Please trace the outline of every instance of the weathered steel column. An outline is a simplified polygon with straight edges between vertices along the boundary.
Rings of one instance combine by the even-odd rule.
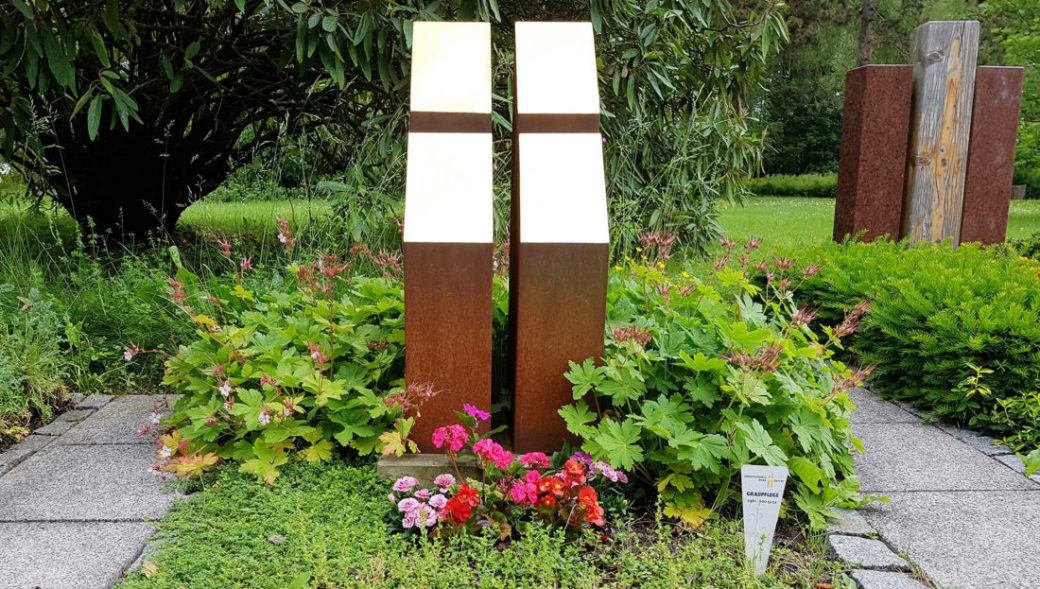
[[[959,244],[970,131],[980,24],[976,21],[942,21],[923,24],[913,32],[911,60],[914,70],[914,87],[911,120],[911,134],[902,227],[902,235],[913,241],[939,241],[951,237],[954,244]]]
[[[573,401],[570,384],[564,377],[569,361],[580,362],[589,357],[600,359],[603,353],[609,241],[596,60],[593,30],[590,23],[530,23],[516,23],[516,85],[514,109],[514,145],[510,279],[511,356],[514,379],[514,409],[513,440],[515,451],[558,450],[568,435],[558,408]]]
[[[490,409],[492,320],[491,299],[493,252],[491,101],[491,53],[490,26],[486,23],[446,23],[416,22],[413,27],[413,54],[411,78],[411,128],[409,134],[404,229],[404,292],[405,300],[406,380],[409,385],[430,385],[439,395],[422,406],[412,436],[424,451],[432,451],[430,436],[436,427],[458,421],[454,413],[467,402],[486,410]]]
[[[1016,144],[1023,80],[1023,67],[980,66],[976,70],[974,99],[960,238],[961,242],[1001,243],[1005,241],[1014,168]]]
[[[910,122],[910,111],[913,82],[913,68],[908,65],[867,65],[850,70],[846,77],[843,123],[833,237],[838,243],[850,235],[860,235],[868,241],[884,235],[899,239]]]

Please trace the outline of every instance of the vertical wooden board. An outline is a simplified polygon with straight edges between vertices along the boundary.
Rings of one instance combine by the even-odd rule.
[[[901,235],[915,241],[940,241],[948,237],[959,243],[976,66],[980,24],[976,21],[936,21],[923,24],[913,32],[911,60],[914,70],[914,89],[911,120],[911,133]]]

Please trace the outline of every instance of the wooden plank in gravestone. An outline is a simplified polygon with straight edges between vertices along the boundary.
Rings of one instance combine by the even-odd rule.
[[[404,229],[405,362],[406,382],[410,385],[429,385],[439,394],[421,407],[412,435],[423,451],[435,451],[430,440],[435,427],[458,422],[454,413],[468,403],[490,410],[492,321],[491,299],[493,254],[491,98],[491,50],[490,27],[487,23],[448,23],[418,22],[413,25],[413,53],[411,79],[411,127],[409,132]]]
[[[846,78],[838,184],[835,212],[833,239],[839,243],[851,235],[867,241],[886,235],[897,240],[900,234],[913,78],[912,66],[907,65],[867,65],[848,71]]]
[[[1022,67],[981,66],[976,71],[974,101],[965,188],[960,241],[992,244],[1005,242],[1013,179],[1016,144],[1024,72]]]
[[[955,245],[960,241],[961,222],[979,36],[979,23],[975,21],[936,21],[923,24],[913,32],[911,62],[914,69],[914,84],[909,155],[903,211],[902,235],[913,241],[937,242],[950,237]]]
[[[513,444],[516,451],[557,451],[565,440],[571,439],[557,410],[573,401],[571,385],[564,376],[570,362],[603,357],[609,240],[602,140],[599,130],[599,93],[593,29],[591,23],[547,23],[523,22],[515,24],[516,87],[514,109],[514,153],[510,274],[511,359],[514,388]]]

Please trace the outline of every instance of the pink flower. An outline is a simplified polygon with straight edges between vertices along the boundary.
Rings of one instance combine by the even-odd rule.
[[[455,477],[450,474],[446,473],[437,476],[434,480],[434,484],[443,492],[448,489],[456,483]]]
[[[514,460],[514,456],[511,451],[502,450],[495,458],[495,463],[498,468],[504,470],[510,468],[512,465]]]
[[[403,476],[396,480],[393,486],[394,491],[401,492],[408,492],[418,484],[418,480],[416,478],[409,476]]]
[[[464,427],[455,423],[454,425],[440,427],[435,430],[432,436],[432,443],[437,448],[445,447],[451,453],[458,453],[469,441],[469,436]]]
[[[601,461],[592,463],[591,468],[594,472],[599,474],[612,482],[626,484],[628,481],[627,475],[623,472],[612,468],[609,464]]]
[[[418,514],[418,510],[404,512],[405,514],[402,520],[402,527],[406,528],[411,528],[415,526],[417,521]]]
[[[249,257],[243,257],[240,263],[240,268],[243,273],[252,269],[252,265]]]
[[[417,510],[422,505],[419,501],[413,498],[405,498],[400,501],[397,506],[400,512],[405,513]]]
[[[431,490],[423,488],[419,490],[414,493],[414,497],[424,502],[430,498],[431,494]]]
[[[439,511],[443,508],[447,501],[446,495],[441,494],[437,494],[430,497],[428,504]]]
[[[523,455],[519,458],[521,465],[528,468],[544,468],[548,467],[549,463],[548,457],[543,452],[530,452]]]
[[[271,422],[271,417],[269,412],[267,408],[263,408],[258,417],[258,422],[262,427],[267,425]]]
[[[393,493],[389,493],[387,497],[390,503],[395,503],[397,502],[396,496]]]
[[[136,345],[132,345],[124,348],[124,358],[126,361],[130,361],[134,359],[137,355],[141,353],[140,348]]]
[[[478,421],[485,421],[489,419],[490,415],[488,412],[481,410],[475,406],[467,403],[464,403],[464,412],[469,415],[473,417]]]
[[[421,527],[433,527],[438,521],[438,511],[428,506],[423,506],[415,511],[416,517],[416,526]]]
[[[527,474],[525,475],[524,480],[528,482],[537,484],[542,478],[540,474],[537,470],[528,470]]]
[[[510,490],[510,494],[513,500],[517,503],[525,505],[532,505],[537,501],[538,497],[537,486],[532,483],[519,480],[515,480]]]
[[[229,382],[225,381],[219,387],[219,392],[223,397],[228,398],[232,392],[232,388]]]
[[[498,444],[490,439],[482,439],[475,443],[472,450],[487,464],[494,464],[501,469],[507,469],[513,464],[513,454],[505,450]]]

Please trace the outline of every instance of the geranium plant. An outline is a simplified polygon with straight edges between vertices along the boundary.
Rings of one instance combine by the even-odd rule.
[[[176,277],[169,280],[169,294],[196,326],[196,339],[167,359],[164,383],[183,394],[167,423],[173,428],[160,449],[160,457],[177,465],[169,470],[195,472],[216,463],[216,458],[242,460],[241,469],[271,483],[293,452],[308,462],[327,461],[340,446],[367,455],[394,441],[404,450],[411,421],[402,417],[402,406],[430,389],[419,386],[403,388],[403,296],[399,281],[400,261],[390,253],[373,254],[363,247],[354,248],[348,257],[326,256],[305,263],[294,259],[296,241],[287,222],[280,221],[278,238],[286,250],[287,273],[282,280],[263,281],[276,287],[260,293],[248,288],[253,265],[248,258],[235,259],[231,244],[222,240],[219,245],[230,270],[205,282],[179,264]],[[350,269],[361,259],[382,269],[383,277],[374,278],[352,275]],[[129,360],[143,351],[129,346],[125,353]]]
[[[478,432],[479,425],[490,418],[488,413],[467,404],[458,414],[462,423],[443,426],[434,431],[432,443],[449,457],[454,472],[444,473],[435,478],[432,487],[423,487],[415,477],[405,476],[396,480],[387,499],[396,504],[402,528],[429,531],[440,536],[491,528],[503,541],[526,522],[539,520],[561,528],[570,533],[586,529],[602,529],[607,523],[598,495],[603,486],[628,483],[627,476],[604,462],[594,461],[585,453],[575,453],[558,469],[550,468],[550,458],[542,452],[533,452],[517,456],[492,439],[493,431],[483,435]],[[480,471],[480,479],[464,478],[457,464],[460,456],[473,456]]]
[[[643,483],[657,489],[666,513],[697,527],[714,512],[739,500],[739,467],[755,463],[790,467],[794,504],[817,526],[823,525],[833,506],[857,504],[859,483],[853,472],[852,449],[862,447],[851,431],[852,402],[846,392],[861,382],[867,372],[847,367],[832,356],[842,337],[852,333],[868,306],[860,305],[836,328],[823,328],[823,338],[812,329],[813,310],[795,307],[792,295],[802,280],[820,270],[815,265],[796,272],[793,259],[776,258],[756,264],[750,260],[759,243],[756,239],[742,245],[723,240],[725,254],[704,279],[667,270],[667,249],[647,240],[647,250],[657,247],[658,259],[632,260],[612,272],[608,301],[609,332],[604,358],[571,364],[567,377],[573,384],[574,404],[560,410],[569,430],[581,438],[582,448],[595,458],[634,472]],[[764,288],[750,278],[755,270],[766,275]]]

